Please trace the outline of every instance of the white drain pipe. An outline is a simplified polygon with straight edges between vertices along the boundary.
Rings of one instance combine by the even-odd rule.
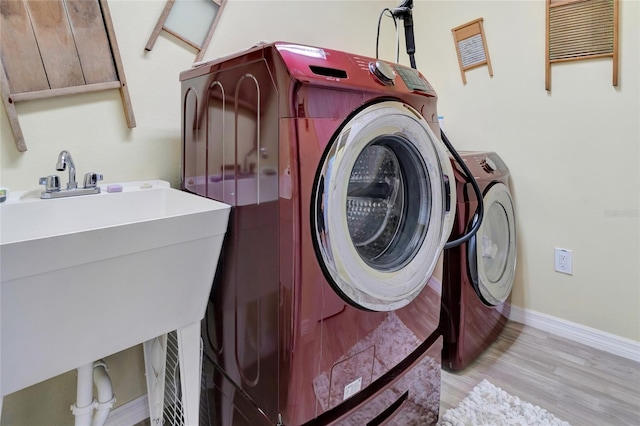
[[[111,381],[107,371],[107,365],[101,360],[94,363],[85,364],[77,369],[78,374],[77,383],[77,402],[70,408],[75,416],[75,426],[103,426],[115,401],[115,397],[113,394]],[[98,395],[97,402],[93,395],[93,389],[94,381],[96,386]],[[96,410],[95,414],[92,412]]]
[[[93,364],[89,363],[81,366],[77,370],[78,375],[77,380],[77,391],[76,404],[70,407],[75,417],[75,426],[89,426],[90,424],[94,407],[93,390]]]
[[[110,411],[116,400],[112,390],[112,384],[109,375],[107,371],[107,367],[103,360],[94,363],[93,376],[94,381],[97,391],[97,396],[96,411],[90,426],[104,426]]]

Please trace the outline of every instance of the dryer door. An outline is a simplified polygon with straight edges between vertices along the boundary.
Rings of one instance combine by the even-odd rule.
[[[506,185],[497,182],[488,187],[483,198],[484,206],[484,219],[476,235],[469,242],[468,258],[471,280],[478,295],[485,304],[492,306],[498,305],[507,299],[513,287],[516,263],[516,244],[515,213],[512,198]]]
[[[448,206],[455,206],[455,193],[450,194],[447,182],[454,182],[453,169],[440,141],[431,130],[428,124],[416,110],[401,102],[387,101],[372,105],[362,110],[345,123],[329,144],[316,178],[313,198],[312,229],[316,250],[327,279],[338,293],[350,304],[367,310],[388,311],[402,308],[419,294],[430,278],[451,229],[453,213]]]

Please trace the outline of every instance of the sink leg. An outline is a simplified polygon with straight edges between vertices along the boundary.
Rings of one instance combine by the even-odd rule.
[[[199,425],[199,419],[200,388],[201,382],[201,345],[200,322],[196,322],[184,328],[177,330],[178,343],[180,355],[180,374],[182,381],[182,395],[185,420],[185,425]]]
[[[167,343],[167,333],[156,338],[150,340],[143,343],[147,389],[151,426],[162,425],[163,416],[164,396],[166,373]]]

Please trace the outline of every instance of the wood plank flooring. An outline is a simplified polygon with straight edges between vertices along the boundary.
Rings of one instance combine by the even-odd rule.
[[[633,426],[640,425],[640,363],[636,362],[573,342],[521,324],[509,322],[497,341],[472,364],[462,371],[454,372],[443,369],[440,411],[441,415],[449,408],[454,407],[484,378],[511,394],[540,407],[575,426],[589,425],[606,426]]]

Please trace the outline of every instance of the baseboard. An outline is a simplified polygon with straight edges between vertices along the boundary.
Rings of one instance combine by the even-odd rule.
[[[570,340],[635,361],[640,362],[640,342],[618,336],[612,334],[538,312],[525,309],[512,305],[511,307],[510,320],[547,332],[554,335],[564,337]]]
[[[114,409],[110,413],[104,426],[133,426],[150,417],[148,399],[146,394],[140,397]]]

